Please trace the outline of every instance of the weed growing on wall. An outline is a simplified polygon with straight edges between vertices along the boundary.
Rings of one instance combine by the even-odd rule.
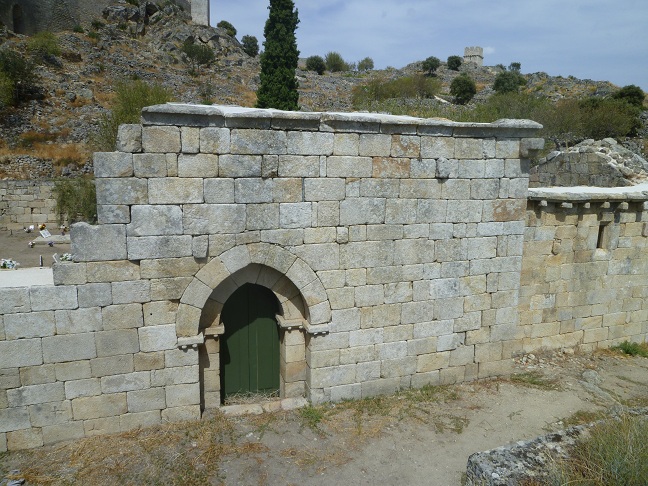
[[[116,87],[116,97],[112,112],[101,117],[98,131],[93,144],[97,151],[113,151],[115,147],[119,125],[126,124],[139,123],[142,108],[152,105],[165,103],[172,100],[172,94],[168,89],[158,84],[151,85],[139,80],[118,83]]]
[[[96,191],[94,181],[91,177],[80,177],[76,178],[67,178],[55,180],[53,192],[56,202],[56,213],[60,223],[62,224],[66,222],[70,224],[75,222],[84,221],[92,223],[96,222]]]

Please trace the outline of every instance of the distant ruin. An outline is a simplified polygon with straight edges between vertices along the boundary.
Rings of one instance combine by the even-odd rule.
[[[116,3],[113,0],[0,0],[0,23],[4,24],[8,29],[18,34],[31,35],[41,31],[51,31],[70,30],[77,26],[102,17],[102,12],[108,6]],[[198,25],[209,26],[209,0],[175,0],[175,3],[191,13],[193,22]]]
[[[475,46],[476,47],[466,47],[464,53],[464,63],[472,63],[478,66],[483,66],[483,61],[484,57],[483,52],[483,48]]]

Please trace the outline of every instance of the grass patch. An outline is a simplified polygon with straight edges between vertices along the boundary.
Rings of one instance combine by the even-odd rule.
[[[325,412],[323,407],[317,407],[309,405],[300,409],[299,410],[299,414],[303,424],[307,426],[313,430],[318,430],[319,425],[325,416]]]
[[[530,372],[512,374],[508,380],[513,383],[531,387],[548,390],[556,390],[560,389],[556,379],[548,379],[540,372],[532,371]]]
[[[569,459],[560,465],[560,476],[561,484],[579,484],[593,486],[620,485],[633,486],[648,485],[648,418],[641,416],[623,415],[619,419],[603,422],[592,427],[589,436],[581,441],[571,450]]]
[[[88,177],[77,177],[79,178],[59,179],[55,181],[53,191],[56,201],[56,213],[61,224],[67,221],[68,224],[80,221],[84,221],[94,223],[97,217],[96,196],[96,191],[93,179]]]
[[[619,352],[626,355],[633,356],[648,357],[648,343],[638,343],[626,341],[618,345],[611,347],[612,350]]]
[[[605,413],[598,411],[591,411],[579,410],[570,416],[562,420],[563,426],[566,428],[573,426],[586,424],[595,422],[595,421],[603,419],[605,417]]]

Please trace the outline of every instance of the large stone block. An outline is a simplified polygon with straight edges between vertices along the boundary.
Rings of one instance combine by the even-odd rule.
[[[312,226],[312,204],[308,202],[302,203],[281,203],[279,208],[280,224],[280,228],[306,228]]]
[[[115,282],[111,284],[112,288],[112,292],[113,304],[145,303],[151,300],[150,295],[150,282],[146,280],[136,280],[134,281]]]
[[[29,287],[21,287],[19,288],[0,288],[0,314],[6,314],[26,312],[30,312],[31,308],[29,294]]]
[[[141,276],[144,279],[167,278],[174,277],[192,276],[196,274],[200,268],[200,266],[193,257],[183,257],[181,258],[159,259],[143,260],[140,262]]]
[[[119,375],[114,375],[102,377],[100,380],[102,393],[114,393],[148,389],[150,388],[150,371],[142,371],[140,372],[135,372]]]
[[[142,130],[142,145],[144,152],[163,153],[172,152],[179,153],[181,150],[181,141],[180,128],[173,126],[144,126]]]
[[[72,310],[59,310],[55,311],[56,327],[56,333],[60,335],[67,334],[73,334],[99,331],[103,329],[103,325],[100,307],[91,307]]]
[[[22,339],[14,341],[0,341],[0,369],[13,368],[17,368],[25,366],[31,366],[43,364],[43,359],[41,343],[41,339]]]
[[[117,150],[121,152],[132,153],[137,153],[142,151],[142,126],[138,124],[123,124],[118,127],[117,145]]]
[[[286,154],[287,148],[287,141],[286,132],[280,131],[249,129],[233,129],[231,132],[231,144],[230,148],[232,154],[278,154],[276,155]]]
[[[129,177],[133,176],[133,157],[132,153],[114,152],[98,152],[94,154],[93,161],[94,173],[96,178],[108,178]]]
[[[331,156],[326,158],[326,173],[327,177],[341,177],[345,178],[350,177],[372,177],[373,171],[373,162],[371,157],[357,157]]]
[[[178,158],[178,177],[200,177],[204,178],[209,177],[216,177],[218,174],[218,156],[207,154],[181,154]]]
[[[203,178],[182,178],[170,177],[168,178],[154,178],[148,180],[148,200],[143,202],[143,204],[178,204],[203,203]],[[132,203],[136,205],[142,203]]]
[[[79,261],[83,261],[90,262],[94,261],[125,260],[127,256],[126,247],[126,233],[124,225],[105,225],[93,226],[86,223],[77,223],[71,226],[71,251]]]
[[[130,237],[127,238],[128,260],[137,260],[161,258],[175,258],[192,256],[192,239],[190,235],[174,235],[170,236],[162,236]]]
[[[50,402],[59,402],[65,400],[64,384],[60,382],[28,386],[7,390],[7,396],[10,407],[23,407],[29,405],[40,404]]]
[[[86,270],[86,265],[81,263],[75,263],[67,262],[65,263],[54,263],[52,267],[53,271],[53,275],[54,285],[78,285],[87,283]]]
[[[208,127],[200,129],[200,151],[204,153],[219,154],[227,154],[230,150],[230,130],[227,128]]]
[[[179,235],[183,234],[182,217],[182,211],[180,206],[172,205],[136,205],[131,208],[131,217],[130,224],[126,225],[127,235],[135,237],[140,236]]]
[[[165,386],[179,384],[185,384],[196,383],[199,379],[199,369],[198,365],[190,365],[192,366],[169,367],[158,370],[153,370],[151,374],[151,381],[153,386]]]
[[[29,338],[38,338],[55,335],[55,325],[54,312],[49,311],[47,312],[35,312],[20,314],[9,314],[4,317],[5,332],[7,340],[13,340]]]
[[[72,400],[72,406],[73,416],[75,420],[85,420],[98,418],[118,416],[127,412],[127,406],[126,393],[118,393],[114,394],[109,394],[93,397],[82,397]]]
[[[75,361],[94,358],[97,357],[97,353],[95,343],[95,333],[82,333],[80,334],[73,334],[47,337],[42,339],[43,355],[43,359],[45,363],[57,363],[69,361]]]
[[[133,329],[123,329],[119,330],[105,331],[96,333],[96,347],[97,351],[96,356],[103,357],[136,353],[140,351],[139,338],[137,330]]]
[[[86,275],[88,282],[95,283],[105,283],[122,281],[135,280],[140,279],[140,268],[137,263],[124,260],[121,261],[89,262],[86,267]],[[93,287],[92,293],[104,287]]]
[[[112,356],[96,358],[90,361],[91,373],[92,377],[99,378],[104,376],[128,373],[134,371],[134,362],[132,353]]]
[[[334,141],[334,133],[310,132],[305,131],[301,132],[291,131],[287,133],[287,150],[289,154],[304,155],[330,155],[333,153]]]
[[[142,178],[167,177],[168,173],[167,158],[166,154],[158,154],[147,153],[143,154],[133,154],[133,169],[135,177]]]
[[[74,309],[78,307],[77,290],[75,286],[32,286],[30,289],[30,296],[32,311],[52,310],[61,309]]]
[[[184,205],[183,225],[185,233],[194,235],[236,233],[242,232],[245,228],[245,206],[236,204],[205,204],[193,205]],[[179,256],[189,256],[187,255],[176,255]]]
[[[381,198],[348,198],[340,203],[340,223],[343,225],[378,224],[385,222],[386,204],[385,199]]]
[[[230,204],[235,202],[234,195],[234,179],[228,178],[210,178],[204,180],[204,202],[210,204]]]
[[[161,387],[143,390],[129,391],[127,395],[128,412],[133,413],[144,412],[148,411],[159,410],[166,408],[166,398],[165,389]]]
[[[100,378],[86,378],[88,379],[83,379],[68,381],[65,382],[65,395],[67,400],[70,400],[81,397],[97,396],[102,394]]]
[[[141,351],[146,352],[159,351],[173,349],[177,343],[177,339],[175,327],[175,323],[163,325],[141,327],[138,330],[140,346]]]
[[[192,405],[199,405],[200,401],[200,387],[199,383],[194,383],[192,384],[182,384],[166,386],[166,401],[167,407],[178,407]]]
[[[96,180],[97,205],[121,205],[146,204],[148,200],[148,188],[146,179],[132,178],[104,178]]]
[[[320,173],[320,157],[316,156],[283,155],[278,157],[278,175],[281,177],[319,177]]]
[[[105,330],[109,330],[128,329],[141,327],[143,323],[142,305],[138,303],[131,303],[129,304],[113,305],[102,308],[102,316],[103,326]]]

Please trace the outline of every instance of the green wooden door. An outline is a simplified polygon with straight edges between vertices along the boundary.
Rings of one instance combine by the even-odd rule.
[[[279,389],[279,335],[276,317],[278,306],[276,298],[272,292],[264,287],[252,284],[245,284],[232,294],[225,304],[222,313],[225,332],[222,337],[220,353],[221,367],[221,394],[223,399],[232,394],[245,393],[274,392]]]

